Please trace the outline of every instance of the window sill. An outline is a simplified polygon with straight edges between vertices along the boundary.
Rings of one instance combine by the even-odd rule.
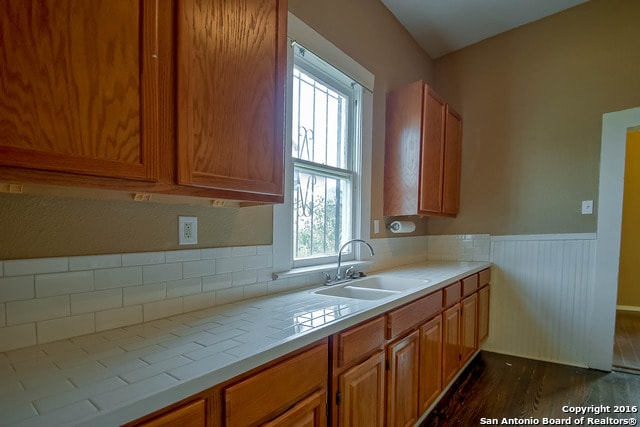
[[[296,277],[316,273],[326,272],[333,275],[337,267],[337,263],[330,263],[328,264],[324,264],[305,267],[296,268],[286,271],[272,273],[273,280]],[[373,261],[345,261],[340,266],[343,267],[355,266],[364,267],[371,265]]]

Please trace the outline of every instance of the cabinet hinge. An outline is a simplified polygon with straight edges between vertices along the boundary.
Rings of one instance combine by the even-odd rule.
[[[341,401],[341,393],[339,389],[336,393],[336,405],[340,405]]]

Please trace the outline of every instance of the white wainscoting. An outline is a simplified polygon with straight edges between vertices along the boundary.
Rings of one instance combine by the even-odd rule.
[[[494,264],[492,274],[490,336],[484,348],[491,351],[579,366],[589,366],[590,324],[589,315],[593,301],[596,234],[577,234],[508,236],[491,236],[491,260]]]

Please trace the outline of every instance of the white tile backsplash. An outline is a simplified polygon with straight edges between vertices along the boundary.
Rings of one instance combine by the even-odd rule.
[[[109,268],[113,268],[122,266],[122,254],[111,254],[109,255],[81,256],[73,257],[69,257],[69,271],[90,270]]]
[[[244,261],[243,257],[235,256],[236,257],[222,258],[216,260],[216,273],[224,273],[242,271],[244,268]]]
[[[64,257],[59,258],[45,258],[4,261],[4,277],[25,275],[40,274],[61,272],[68,271],[68,258]]]
[[[93,312],[85,314],[63,318],[39,322],[36,323],[38,343],[45,343],[88,334],[95,332],[95,316]]]
[[[15,326],[6,326],[0,329],[0,352],[11,350],[34,345],[37,343],[36,336],[36,327],[34,323]]]
[[[18,277],[14,277],[0,278],[0,302],[14,301],[34,298],[35,296],[34,276],[22,276]]]
[[[95,327],[97,332],[140,323],[143,321],[143,316],[142,305],[135,305],[137,306],[132,306],[107,310],[101,311],[95,313]]]
[[[75,272],[71,272],[51,274],[43,274],[35,276],[35,288],[36,298],[40,298],[52,296],[71,294],[92,291],[94,290],[94,276],[93,271],[79,271]]]
[[[121,288],[74,294],[70,296],[71,302],[71,314],[73,315],[100,311],[115,308],[122,307],[123,303],[123,289]]]
[[[103,331],[148,322],[174,315],[263,295],[276,293],[322,283],[321,273],[313,273],[272,280],[273,249],[270,245],[255,246],[193,249],[136,253],[0,261],[0,351],[15,349],[56,339]],[[489,260],[490,240],[489,235],[457,235],[453,236],[427,236],[412,238],[375,239],[371,241],[377,250],[372,270],[387,268],[424,259],[427,255],[433,259]],[[145,333],[153,333],[154,327],[145,325]]]
[[[61,296],[33,299],[21,301],[14,301],[6,304],[7,325],[15,325],[59,318],[70,316],[70,301],[69,296]]]
[[[166,287],[166,283],[155,283],[151,284],[128,287],[123,288],[123,305],[125,306],[141,304],[165,299],[167,296]]]

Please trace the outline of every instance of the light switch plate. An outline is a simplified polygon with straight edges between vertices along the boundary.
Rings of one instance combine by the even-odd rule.
[[[582,214],[584,215],[588,215],[593,214],[593,200],[584,200],[586,201],[582,201]]]

